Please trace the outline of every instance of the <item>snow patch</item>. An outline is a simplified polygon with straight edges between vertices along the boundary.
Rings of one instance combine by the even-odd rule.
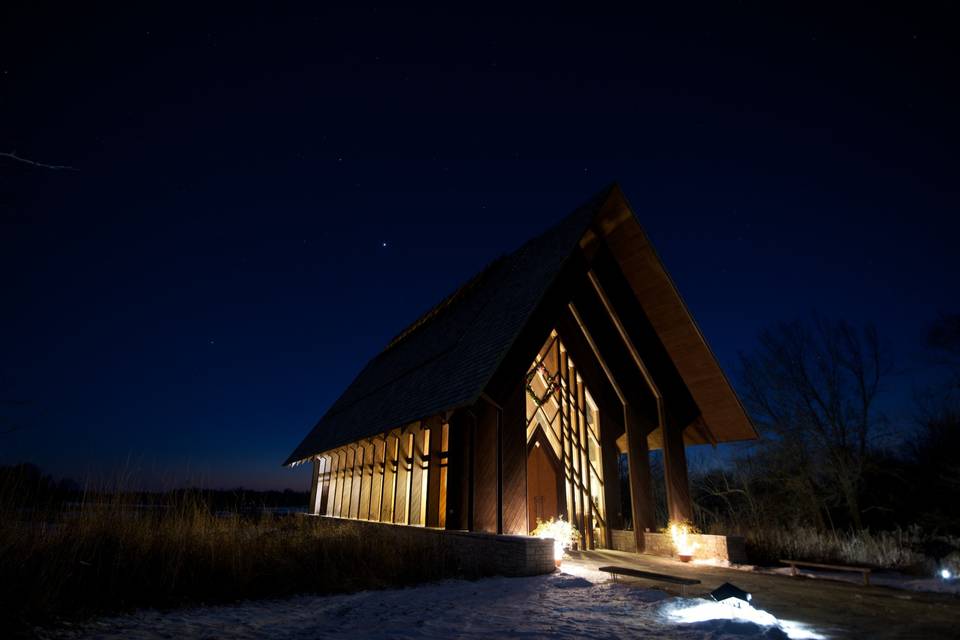
[[[671,597],[661,591],[614,584],[599,572],[573,565],[551,575],[525,578],[493,578],[476,581],[446,581],[416,587],[330,596],[302,596],[281,600],[255,601],[225,606],[192,608],[168,612],[145,610],[129,615],[103,619],[76,629],[42,632],[44,638],[153,640],[159,638],[269,638],[279,640],[352,637],[365,639],[516,638],[675,638],[685,640],[718,640],[724,638],[822,638],[801,626],[793,626],[757,610],[754,618],[745,618],[732,607],[699,598],[689,599]]]

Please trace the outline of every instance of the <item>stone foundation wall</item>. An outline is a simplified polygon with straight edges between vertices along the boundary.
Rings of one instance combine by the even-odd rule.
[[[694,559],[705,559],[710,558],[728,561],[735,564],[742,564],[747,562],[744,538],[737,536],[731,536],[700,534],[694,534],[690,537],[699,545],[694,554]],[[671,536],[666,533],[654,533],[646,532],[644,536],[645,544],[645,554],[674,558],[675,554]],[[633,531],[621,530],[612,530],[612,546],[615,550],[631,552],[636,552],[635,540]]]
[[[436,529],[323,516],[310,516],[345,527],[355,528],[361,532],[372,527],[389,528],[393,535],[415,537],[426,536],[443,545],[446,552],[452,554],[461,566],[478,567],[482,575],[527,576],[551,573],[556,570],[553,541],[518,535],[500,535]]]
[[[636,552],[636,539],[632,530],[619,530],[613,529],[611,532],[611,546],[614,550],[628,552]]]

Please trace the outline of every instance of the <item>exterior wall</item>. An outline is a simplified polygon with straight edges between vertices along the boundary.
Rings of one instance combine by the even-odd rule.
[[[311,514],[380,522],[436,527],[442,528],[446,521],[446,481],[448,473],[448,424],[436,418],[385,433],[320,454],[312,459],[313,476],[309,506]]]
[[[528,576],[552,573],[555,569],[553,541],[525,536],[501,535],[401,526],[381,523],[335,518],[324,518],[347,526],[356,527],[361,534],[370,527],[390,527],[400,536],[420,537],[427,536],[437,541],[445,547],[445,552],[451,554],[458,566],[477,568],[482,575]]]
[[[527,449],[524,387],[518,382],[513,392],[503,405],[501,432],[502,513],[502,533],[527,536],[532,528],[528,526],[527,491]]]
[[[690,537],[697,543],[698,547],[694,554],[694,559],[703,559],[710,558],[728,561],[735,564],[743,564],[747,562],[744,538],[739,536],[731,536],[700,534],[695,534]],[[645,532],[644,537],[646,547],[644,553],[664,557],[675,557],[675,552],[670,534],[665,533],[655,533]],[[633,531],[619,530],[613,530],[613,549],[620,551],[636,552],[636,546]]]

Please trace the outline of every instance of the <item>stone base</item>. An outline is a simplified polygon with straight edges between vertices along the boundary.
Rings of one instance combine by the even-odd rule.
[[[692,534],[691,539],[699,545],[693,555],[694,560],[701,559],[712,559],[729,562],[735,564],[743,564],[747,562],[744,537],[702,534]],[[644,532],[645,548],[644,553],[664,557],[675,557],[675,551],[670,534]],[[625,530],[612,530],[612,546],[615,550],[631,552],[636,552],[636,545],[633,531]]]
[[[476,567],[481,575],[528,576],[552,573],[556,570],[553,540],[514,535],[500,535],[428,528],[323,516],[310,516],[333,522],[340,526],[356,528],[361,532],[371,527],[390,528],[393,535],[408,537],[428,536],[443,545],[447,552],[458,558],[461,566]]]

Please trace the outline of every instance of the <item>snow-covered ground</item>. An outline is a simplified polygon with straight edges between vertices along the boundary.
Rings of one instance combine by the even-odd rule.
[[[76,629],[46,633],[51,638],[153,639],[158,638],[269,638],[278,640],[312,638],[414,639],[443,638],[664,638],[716,640],[727,638],[823,638],[817,631],[750,608],[742,610],[699,598],[673,598],[661,591],[611,583],[607,575],[575,565],[551,575],[526,578],[492,578],[473,582],[449,581],[410,588],[330,596],[304,596],[281,600],[247,602],[234,605],[186,609],[169,612],[146,611],[102,620]]]

